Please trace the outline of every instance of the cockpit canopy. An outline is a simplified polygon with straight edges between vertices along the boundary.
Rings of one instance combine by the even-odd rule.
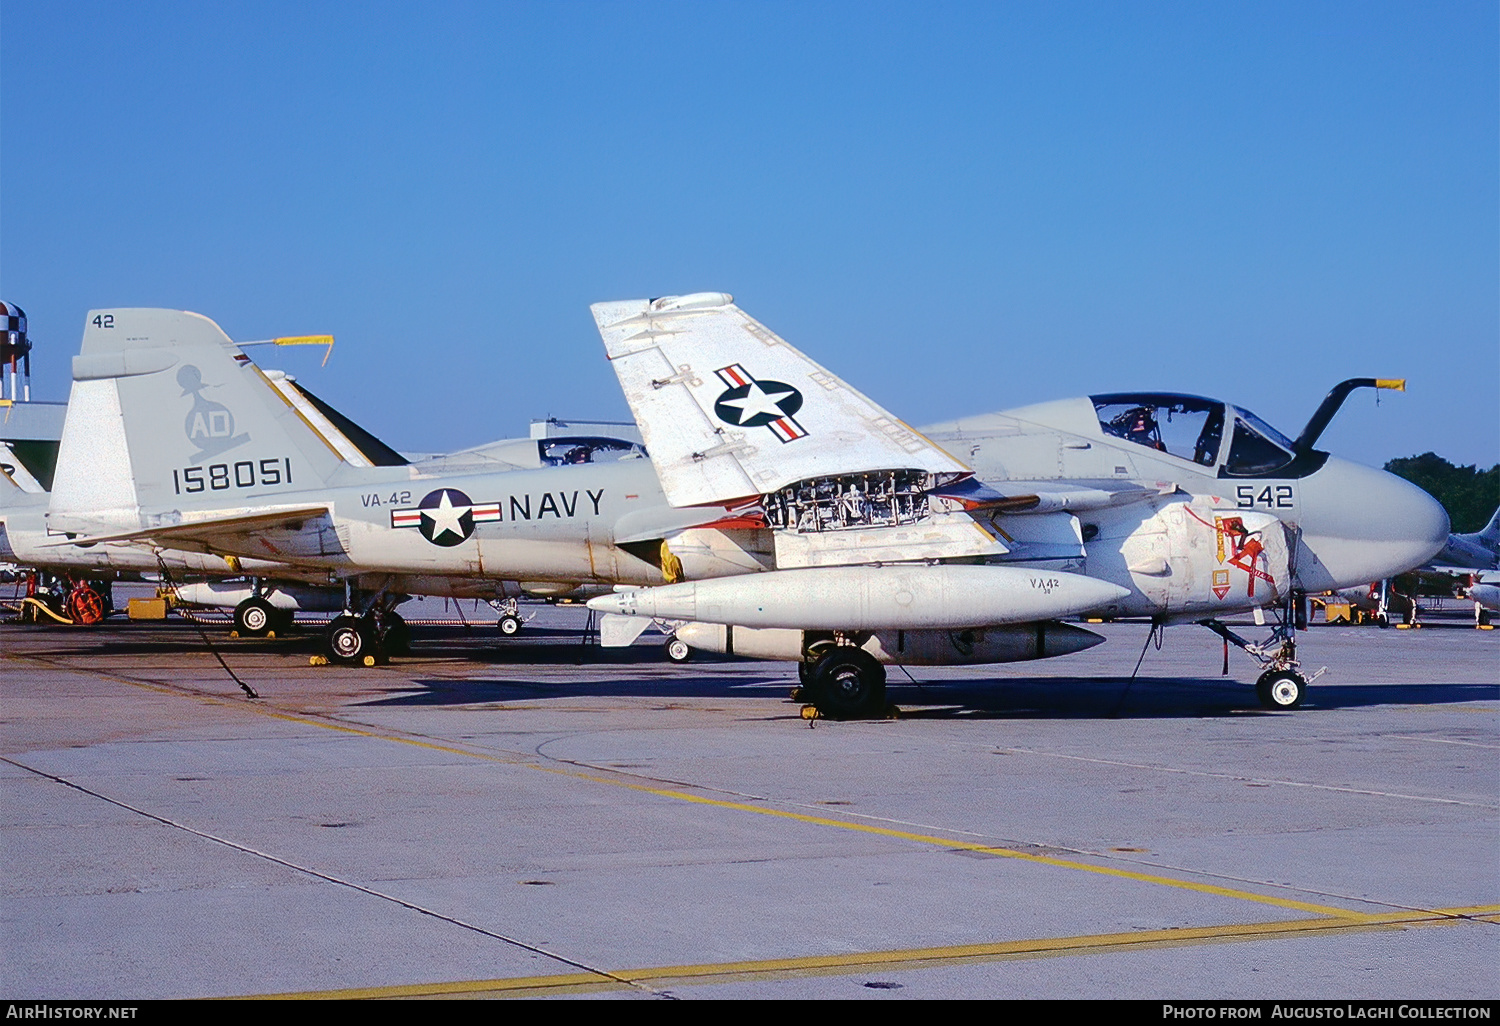
[[[1195,396],[1166,393],[1116,393],[1091,396],[1102,432],[1207,467],[1219,467],[1222,477],[1260,477],[1269,475],[1293,462],[1293,442],[1249,411],[1219,401]],[[1225,436],[1226,415],[1233,421],[1226,453]]]
[[[632,459],[646,459],[646,449],[640,444],[619,439],[592,437],[548,437],[538,442],[542,466],[559,466],[595,463],[609,463]]]

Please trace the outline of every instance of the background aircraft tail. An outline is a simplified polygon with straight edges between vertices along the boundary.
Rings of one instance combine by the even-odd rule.
[[[1500,506],[1495,511],[1486,526],[1473,536],[1474,540],[1492,550],[1500,548]]]
[[[185,509],[247,509],[278,500],[276,496],[324,485],[345,461],[337,446],[213,321],[196,313],[155,309],[90,310],[80,355],[73,360],[73,382],[49,508],[52,529],[90,533],[139,527]]]
[[[1450,534],[1446,545],[1433,560],[1432,565],[1438,567],[1483,570],[1492,570],[1500,568],[1500,508],[1498,508],[1486,526],[1478,532],[1462,534]]]

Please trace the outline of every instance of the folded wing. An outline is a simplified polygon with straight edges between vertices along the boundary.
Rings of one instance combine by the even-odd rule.
[[[612,362],[670,502],[676,506],[718,504],[769,493],[799,481],[848,474],[900,470],[926,473],[939,483],[971,473],[958,460],[739,309],[725,293],[594,304],[592,310]]]

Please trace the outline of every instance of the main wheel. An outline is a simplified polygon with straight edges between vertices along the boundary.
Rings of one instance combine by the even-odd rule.
[[[820,657],[810,671],[812,701],[822,715],[834,719],[860,718],[879,715],[885,708],[885,670],[875,658],[863,650],[849,646],[838,646]]]
[[[1261,675],[1256,684],[1257,695],[1264,708],[1275,710],[1293,710],[1300,706],[1305,696],[1306,682],[1299,674],[1289,670],[1272,670]]]
[[[522,621],[515,615],[507,614],[500,617],[498,621],[497,626],[501,634],[505,636],[515,636],[522,628]]]
[[[234,625],[242,636],[262,637],[275,627],[278,619],[278,611],[264,598],[252,596],[241,602],[234,611]]]
[[[693,650],[687,643],[674,636],[665,643],[664,650],[668,659],[675,663],[686,663],[692,658]]]
[[[357,665],[365,656],[374,654],[375,646],[368,621],[345,613],[335,618],[329,626],[326,642],[330,661],[344,665]]]
[[[106,614],[104,599],[100,593],[88,584],[81,584],[72,589],[66,600],[66,614],[77,625],[93,625],[103,620]]]

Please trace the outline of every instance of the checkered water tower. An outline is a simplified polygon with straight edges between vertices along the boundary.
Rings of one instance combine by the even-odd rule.
[[[31,343],[28,338],[26,317],[23,310],[15,304],[0,302],[0,320],[4,321],[0,329],[0,400],[12,401],[30,401],[30,359]],[[18,368],[20,372],[18,387]]]

